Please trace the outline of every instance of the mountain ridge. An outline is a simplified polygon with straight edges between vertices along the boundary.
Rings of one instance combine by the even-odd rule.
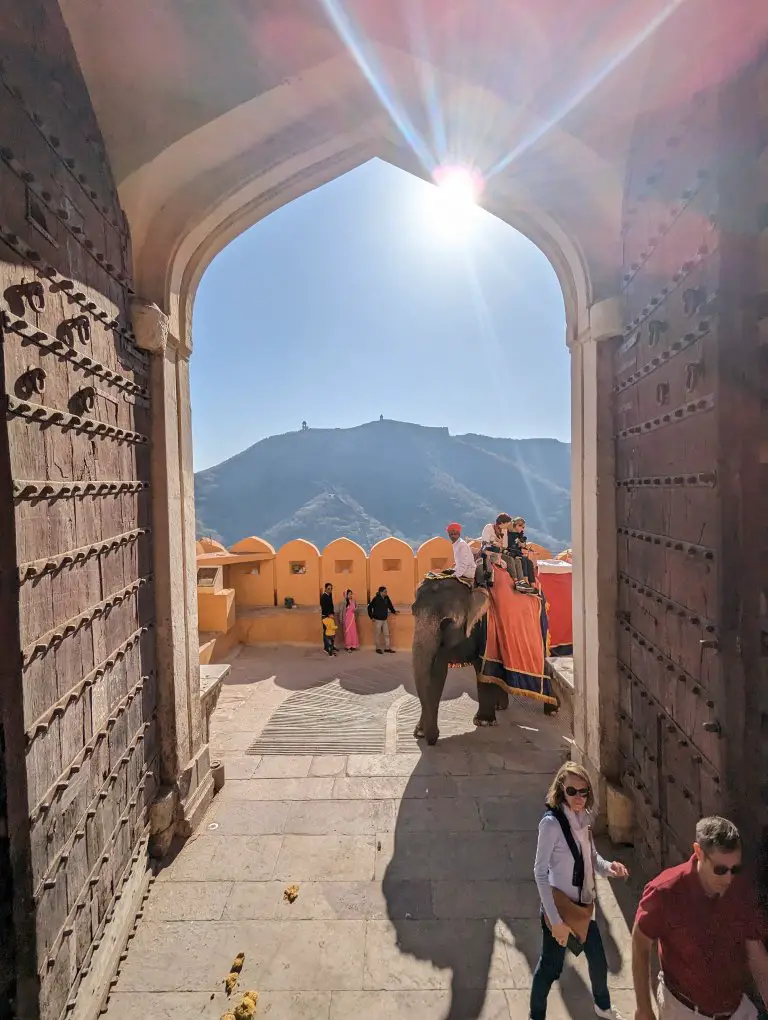
[[[526,517],[528,536],[544,545],[560,548],[570,544],[570,445],[553,439],[507,439],[474,434],[454,435],[446,428],[382,419],[349,428],[309,429],[267,437],[226,460],[195,474],[197,536],[209,535],[229,545],[249,535],[258,535],[278,547],[293,538],[304,538],[321,547],[343,534],[367,547],[390,534],[416,545],[441,532],[450,520],[459,519],[470,538],[502,510]]]

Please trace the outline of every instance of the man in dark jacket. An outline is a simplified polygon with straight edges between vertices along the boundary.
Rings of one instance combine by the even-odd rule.
[[[331,583],[326,583],[323,591],[320,597],[320,602],[321,618],[323,622],[323,641],[324,649],[329,656],[336,655],[335,642],[335,612],[333,598],[333,587]]]
[[[376,595],[368,603],[368,614],[374,623],[376,653],[381,654],[385,653],[393,654],[394,650],[390,646],[390,637],[388,620],[389,614],[396,615],[397,613],[389,597],[385,586],[380,586]],[[379,647],[383,641],[384,648]]]

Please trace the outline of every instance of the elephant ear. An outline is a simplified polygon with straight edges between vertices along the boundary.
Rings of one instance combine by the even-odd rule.
[[[486,615],[489,607],[489,596],[486,588],[475,588],[471,594],[467,615],[466,626],[466,636],[469,638],[475,625]]]

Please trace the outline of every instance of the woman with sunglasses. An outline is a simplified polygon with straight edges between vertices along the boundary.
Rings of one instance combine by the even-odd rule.
[[[621,1014],[611,1005],[607,982],[608,968],[601,936],[593,915],[596,895],[595,875],[626,879],[629,871],[619,862],[608,863],[596,852],[591,831],[594,797],[589,776],[584,768],[573,762],[567,762],[557,771],[547,795],[546,811],[539,825],[534,875],[541,901],[542,950],[533,978],[530,1003],[530,1020],[545,1020],[548,994],[554,981],[560,977],[567,947],[577,954],[583,951],[587,959],[596,1016],[612,1020],[623,1020]]]

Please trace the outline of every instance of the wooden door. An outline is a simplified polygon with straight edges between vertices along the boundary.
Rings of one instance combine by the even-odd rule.
[[[638,123],[626,192],[623,229],[624,335],[614,358],[614,409],[617,485],[621,747],[624,782],[635,800],[642,849],[659,864],[675,863],[689,853],[696,822],[703,815],[728,812],[753,836],[754,801],[744,734],[761,725],[759,711],[749,711],[761,687],[756,650],[759,553],[759,416],[757,329],[754,311],[758,253],[756,218],[761,143],[756,128],[759,61],[726,82],[714,81],[702,64],[702,87],[683,102],[660,102]]]
[[[130,326],[131,270],[129,238],[90,103],[56,5],[37,0],[21,6],[0,2],[0,22],[14,25],[16,45],[0,73],[0,318],[2,322],[0,489],[2,532],[2,690],[10,845],[13,863],[19,1015],[59,1018],[70,1002],[132,870],[146,867],[146,807],[152,796],[155,749],[155,694],[149,462],[150,409],[147,355],[136,348]]]

